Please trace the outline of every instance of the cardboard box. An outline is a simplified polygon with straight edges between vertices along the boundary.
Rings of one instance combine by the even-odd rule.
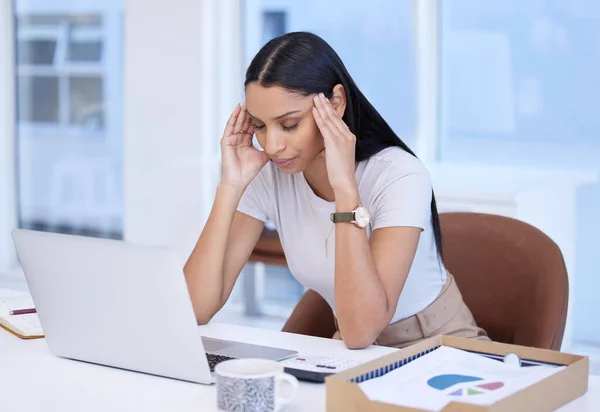
[[[587,357],[547,350],[499,343],[445,336],[437,336],[367,363],[326,378],[326,403],[328,412],[421,412],[422,410],[369,400],[357,384],[350,381],[372,372],[381,377],[380,368],[389,368],[397,362],[420,356],[440,346],[448,346],[454,348],[499,355],[510,353],[516,353],[523,359],[542,361],[567,366],[563,370],[491,405],[483,406],[453,401],[443,408],[442,412],[502,412],[525,411],[553,411],[588,391],[589,361]]]

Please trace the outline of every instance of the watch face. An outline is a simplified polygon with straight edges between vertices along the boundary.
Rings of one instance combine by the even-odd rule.
[[[355,221],[358,226],[362,228],[366,227],[369,224],[370,218],[368,211],[366,208],[361,206],[356,209],[355,214]]]

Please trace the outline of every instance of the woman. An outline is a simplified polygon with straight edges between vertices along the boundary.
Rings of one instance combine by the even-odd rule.
[[[205,324],[226,303],[238,276],[256,244],[267,218],[275,224],[291,271],[299,282],[320,294],[333,309],[339,329],[335,337],[342,339],[348,348],[363,348],[373,343],[400,347],[437,333],[486,338],[484,332],[477,327],[457,288],[443,264],[438,216],[428,173],[409,148],[396,135],[357,87],[337,54],[326,42],[314,34],[297,32],[273,39],[258,52],[246,72],[246,103],[232,112],[222,139],[222,175],[208,221],[185,267],[185,272],[198,323]],[[251,144],[254,133],[264,152],[257,149]]]

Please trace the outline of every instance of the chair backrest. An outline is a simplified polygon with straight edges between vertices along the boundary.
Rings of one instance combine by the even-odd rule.
[[[249,259],[252,262],[261,262],[261,263],[278,265],[287,266],[287,262],[278,235],[277,231],[264,228],[262,233]]]
[[[568,305],[568,277],[562,254],[556,243],[538,229],[521,221],[501,216],[471,213],[441,213],[440,218],[443,241],[444,258],[447,269],[452,273],[467,305],[471,310],[478,325],[486,330],[491,339],[495,341],[558,350],[562,342]]]

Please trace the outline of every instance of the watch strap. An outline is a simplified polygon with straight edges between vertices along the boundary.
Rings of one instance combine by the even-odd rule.
[[[330,218],[333,223],[346,222],[353,222],[355,217],[355,213],[353,212],[337,212],[335,213],[331,213]]]

